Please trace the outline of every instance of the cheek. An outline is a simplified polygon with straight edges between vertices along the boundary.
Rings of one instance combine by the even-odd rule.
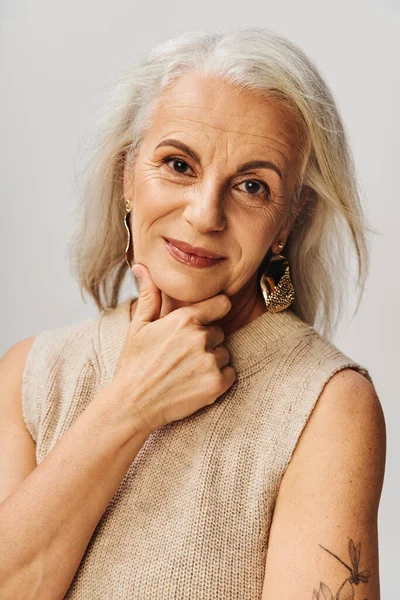
[[[136,180],[134,194],[134,200],[136,207],[136,217],[142,221],[149,222],[156,220],[169,213],[173,210],[173,202],[176,196],[169,192],[168,187],[164,185],[161,177],[157,173],[147,172],[142,172]]]
[[[242,253],[242,257],[241,264],[245,272],[250,272],[256,269],[263,259],[268,249],[268,245],[264,239],[259,239],[254,236],[250,236],[252,237],[251,241],[248,241],[245,245],[243,244],[241,249]]]
[[[240,243],[243,256],[246,257],[246,262],[253,263],[260,262],[265,255],[274,238],[276,230],[275,220],[265,213],[261,216],[259,212],[254,218],[240,219],[240,227],[237,229],[235,237]]]

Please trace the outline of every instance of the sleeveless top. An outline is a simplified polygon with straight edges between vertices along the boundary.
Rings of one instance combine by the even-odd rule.
[[[64,599],[69,600],[255,600],[261,598],[270,530],[275,504],[281,481],[302,432],[325,384],[334,373],[345,368],[355,369],[372,382],[369,372],[342,352],[289,309],[276,313],[267,312],[225,337],[224,343],[237,376],[234,384],[212,404],[204,407],[184,419],[167,424],[150,435],[136,456],[94,531],[78,569]],[[116,307],[84,321],[39,333],[32,346],[23,373],[22,406],[26,426],[36,444],[37,464],[41,462],[101,388],[111,380],[128,332],[131,297]]]

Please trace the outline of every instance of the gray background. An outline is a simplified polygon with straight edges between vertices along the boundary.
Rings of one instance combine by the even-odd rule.
[[[399,598],[399,514],[400,496],[399,473],[400,428],[398,382],[399,357],[399,259],[398,250],[400,203],[397,176],[400,170],[399,133],[400,5],[398,1],[337,0],[333,3],[310,0],[269,2],[252,0],[236,4],[226,1],[179,2],[174,0],[153,2],[45,1],[3,0],[1,5],[0,42],[1,93],[0,97],[1,221],[0,249],[2,258],[0,354],[20,339],[95,315],[94,303],[84,304],[69,269],[66,250],[72,227],[72,212],[77,196],[77,176],[81,168],[81,151],[109,85],[118,72],[157,43],[186,29],[205,29],[260,25],[276,30],[300,45],[315,61],[334,93],[347,127],[363,191],[363,200],[370,223],[380,234],[370,236],[372,266],[363,302],[355,318],[350,319],[356,305],[352,304],[334,341],[344,352],[370,369],[385,413],[388,439],[386,474],[379,515],[381,592],[383,600]],[[125,293],[131,293],[133,284],[129,283]]]

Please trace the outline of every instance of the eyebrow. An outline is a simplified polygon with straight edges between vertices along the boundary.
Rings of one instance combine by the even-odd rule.
[[[237,172],[240,173],[253,169],[258,168],[265,168],[274,170],[279,176],[281,180],[283,179],[282,174],[279,168],[273,163],[269,161],[259,160],[255,160],[253,161],[249,161],[239,166]],[[199,155],[192,149],[181,141],[169,138],[160,142],[156,147],[157,150],[159,147],[168,146],[172,146],[177,148],[181,150],[187,154],[195,161],[201,165],[201,161]]]

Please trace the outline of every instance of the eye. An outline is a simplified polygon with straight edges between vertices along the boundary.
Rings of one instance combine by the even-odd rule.
[[[254,196],[270,195],[270,190],[269,186],[262,181],[257,179],[251,180],[248,179],[243,181],[237,185],[248,184],[248,188],[244,190],[239,190]],[[165,164],[174,163],[174,167],[169,167],[176,173],[182,175],[188,175],[186,168],[192,169],[187,162],[180,158],[172,156],[164,158],[161,162]],[[261,185],[261,192],[257,193],[260,188]]]
[[[186,175],[187,173],[183,170],[187,167],[191,168],[186,161],[176,157],[168,157],[164,159],[163,158],[162,163],[169,164],[167,163],[173,162],[177,169],[174,167],[172,167],[172,170],[177,173],[182,175]]]
[[[270,194],[270,190],[269,186],[264,183],[263,181],[259,180],[244,180],[239,184],[237,185],[247,184],[247,189],[240,191],[244,191],[245,193],[249,193],[250,195],[257,196],[266,194],[268,195]],[[261,193],[257,193],[258,189],[259,191],[260,186],[262,186]]]

